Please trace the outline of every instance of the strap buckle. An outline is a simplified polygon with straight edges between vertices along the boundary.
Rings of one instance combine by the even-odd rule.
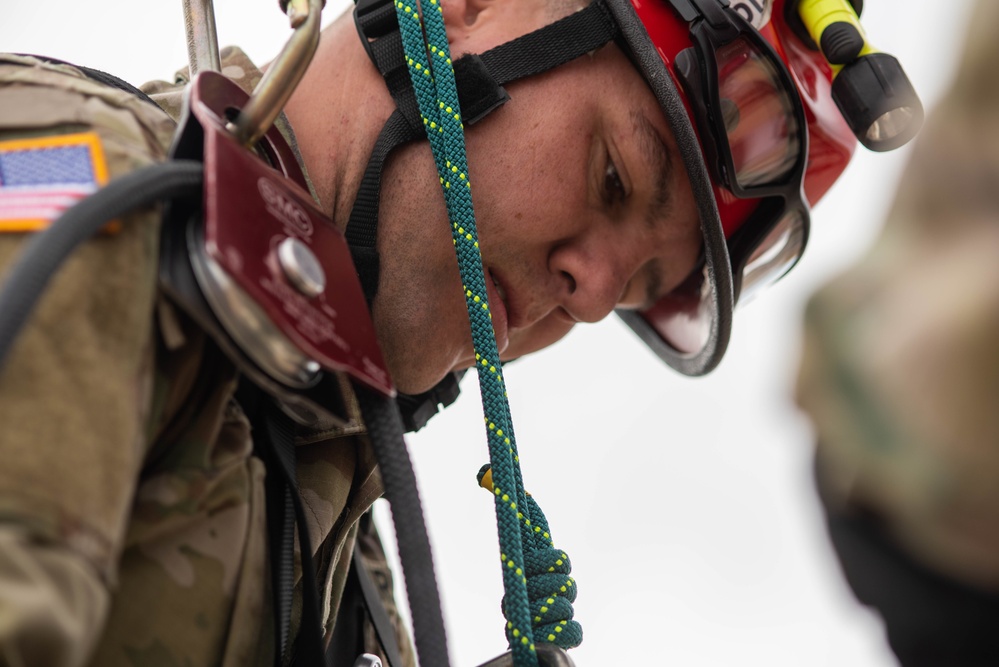
[[[398,29],[398,25],[392,0],[357,0],[354,11],[354,21],[361,41],[371,61],[380,69],[378,60],[373,49],[374,42]]]

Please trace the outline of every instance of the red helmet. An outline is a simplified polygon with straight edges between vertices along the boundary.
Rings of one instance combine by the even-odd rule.
[[[832,98],[833,71],[821,51],[806,45],[785,19],[785,0],[724,2],[717,0],[606,0],[636,64],[655,93],[675,135],[697,201],[704,240],[703,261],[685,283],[642,312],[618,311],[620,315],[664,361],[687,375],[701,375],[713,369],[722,358],[728,343],[734,306],[758,288],[779,279],[797,262],[808,238],[809,206],[819,200],[844,170],[856,146],[856,138]]]
[[[867,147],[886,151],[910,139],[923,111],[895,59],[869,49],[847,0],[592,0],[587,8],[487,52],[455,60],[455,74],[464,123],[473,124],[510,99],[503,85],[560,65],[614,40],[625,49],[657,98],[676,140],[697,203],[703,238],[701,261],[685,281],[644,311],[617,312],[664,361],[686,375],[704,375],[718,364],[727,348],[735,303],[785,274],[799,260],[809,233],[809,206],[817,202],[846,168],[860,136]],[[374,256],[379,177],[385,155],[401,142],[421,137],[422,127],[417,118],[406,120],[406,110],[415,108],[406,78],[397,75],[400,51],[392,35],[396,28],[390,0],[358,0],[355,16],[361,39],[397,101],[397,113],[387,122],[369,164],[360,195],[346,232],[369,296],[376,288]],[[822,52],[804,29],[797,9],[806,6],[823,12]],[[853,26],[828,19],[845,13],[853,16]],[[847,65],[835,77],[830,61]]]

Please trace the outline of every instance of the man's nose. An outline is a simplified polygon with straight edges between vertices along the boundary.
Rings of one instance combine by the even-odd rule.
[[[556,275],[559,287],[559,303],[569,316],[580,322],[597,322],[607,316],[619,302],[628,281],[637,267],[637,262],[626,255],[620,244],[606,238],[575,241],[561,245],[551,255],[550,268]]]

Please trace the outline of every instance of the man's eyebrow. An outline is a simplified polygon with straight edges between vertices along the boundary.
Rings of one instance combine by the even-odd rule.
[[[633,124],[641,152],[646,162],[652,185],[653,191],[645,217],[646,224],[651,227],[668,215],[671,202],[671,186],[673,175],[673,153],[658,131],[644,114],[636,111],[632,113]],[[646,275],[646,296],[643,308],[651,307],[659,298],[663,283],[664,270],[661,259],[652,259],[644,268]]]

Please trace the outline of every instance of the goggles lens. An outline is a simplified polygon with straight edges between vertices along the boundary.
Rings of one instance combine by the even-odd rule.
[[[661,337],[680,353],[693,355],[705,345],[710,334],[713,311],[710,301],[710,284],[706,266],[700,264],[684,282],[662,298],[651,308],[643,312],[643,317],[655,327]],[[804,249],[807,225],[803,211],[796,209],[786,213],[751,253],[742,269],[739,303],[744,305],[785,274],[799,259]]]
[[[738,200],[756,200],[759,204],[731,219],[735,228],[728,241],[738,303],[745,303],[785,274],[801,256],[808,235],[808,210],[801,196],[808,142],[804,112],[794,84],[779,57],[748,24],[736,23],[738,34],[718,33],[704,20],[691,33],[694,46],[677,54],[675,71],[687,91],[687,98],[704,141],[705,157],[712,166],[720,187],[719,202],[724,222],[736,209],[725,212],[724,202],[733,196]],[[640,315],[671,348],[680,353],[694,355],[707,344],[716,312],[712,300],[707,266],[700,265],[687,280]],[[748,214],[741,224],[735,221]]]
[[[661,337],[681,354],[692,354],[703,348],[710,334],[713,314],[710,285],[706,267],[702,262],[683,283],[658,300],[654,306],[642,313],[643,318],[652,324]]]
[[[759,244],[749,257],[742,271],[742,282],[739,303],[744,304],[751,300],[764,288],[775,282],[791,268],[802,254],[806,237],[806,225],[802,211],[797,209],[786,213]]]
[[[718,100],[737,187],[745,189],[782,182],[796,165],[802,149],[802,140],[794,105],[773,61],[762,54],[754,44],[744,37],[740,37],[716,50]]]

